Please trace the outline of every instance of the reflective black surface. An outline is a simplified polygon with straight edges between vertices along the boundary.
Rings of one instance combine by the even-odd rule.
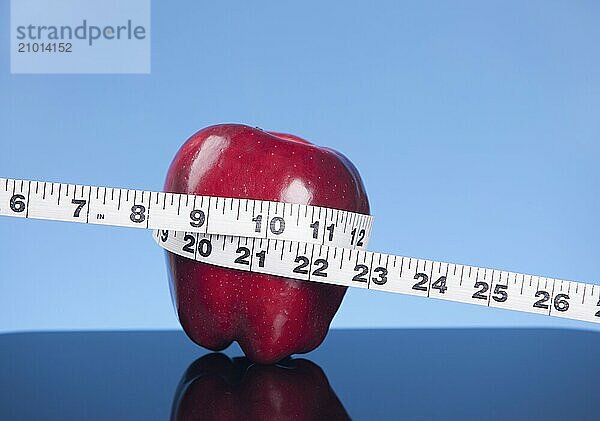
[[[411,330],[333,330],[323,345],[315,352],[286,361],[279,366],[253,366],[246,360],[209,353],[191,343],[182,332],[108,332],[28,333],[0,335],[0,420],[135,420],[206,419],[344,419],[348,416],[357,419],[600,419],[600,406],[597,399],[600,382],[600,334],[586,331],[515,329],[415,329]],[[231,357],[242,355],[237,347],[230,347],[225,354]]]

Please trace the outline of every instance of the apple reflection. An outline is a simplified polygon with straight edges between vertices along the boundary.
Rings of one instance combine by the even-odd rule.
[[[252,364],[247,358],[241,357],[231,359],[220,353],[211,353],[200,358],[189,366],[179,384],[176,393],[172,409],[171,420],[217,420],[221,421],[238,420],[346,420],[350,419],[343,406],[332,389],[323,370],[316,364],[306,359],[287,359],[276,365],[262,365]]]

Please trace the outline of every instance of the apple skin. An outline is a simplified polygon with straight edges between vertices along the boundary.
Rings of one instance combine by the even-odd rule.
[[[236,340],[250,360],[257,363],[270,364],[296,353],[306,353],[316,348],[325,338],[330,324],[341,303],[347,288],[341,286],[294,280],[277,276],[239,271],[198,262],[167,252],[167,261],[172,296],[181,325],[188,336],[199,345],[214,351],[222,350]],[[347,158],[332,149],[319,147],[292,135],[271,133],[255,128],[238,124],[222,124],[208,127],[199,131],[186,141],[176,155],[167,174],[164,191],[168,192],[266,200],[322,206],[369,214],[369,204],[362,181],[356,169]]]
[[[346,420],[350,419],[342,404],[331,387],[322,368],[307,359],[289,359],[284,361],[282,365],[254,365],[246,358],[239,357],[231,359],[220,353],[213,353],[200,358],[190,365],[181,380],[176,392],[171,413],[171,421],[202,420],[226,421],[231,420]]]

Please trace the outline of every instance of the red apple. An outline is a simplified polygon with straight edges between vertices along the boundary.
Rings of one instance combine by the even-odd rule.
[[[283,365],[252,365],[247,358],[235,358],[231,360],[222,354],[209,354],[195,361],[185,373],[176,392],[171,417],[172,421],[197,420],[216,420],[220,421],[237,420],[350,420],[348,414],[332,389],[322,369],[310,361],[303,359],[294,359],[286,360]]]
[[[235,340],[252,361],[265,364],[275,362],[295,353],[306,353],[317,347],[323,340],[346,291],[346,287],[247,272],[201,263],[168,252],[169,272],[173,296],[180,322],[187,335],[197,344],[215,351],[222,350]],[[225,124],[208,127],[197,132],[181,147],[170,166],[164,188],[166,192],[266,200],[322,206],[369,214],[369,205],[363,184],[356,169],[346,157],[331,149],[317,146],[292,135],[272,133],[240,124]]]

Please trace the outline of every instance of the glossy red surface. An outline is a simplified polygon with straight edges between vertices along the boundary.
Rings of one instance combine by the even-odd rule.
[[[251,273],[204,264],[169,253],[167,259],[174,298],[180,323],[187,334],[197,344],[212,350],[223,350],[235,339],[252,362],[273,363],[295,353],[310,352],[322,342],[346,291],[345,287],[312,282],[297,281],[275,276]],[[356,169],[347,158],[333,150],[316,146],[292,135],[272,134],[259,129],[237,124],[226,124],[208,127],[194,134],[181,148],[171,164],[164,187],[165,192],[172,192],[267,200],[323,206],[369,214],[369,205],[363,184]]]
[[[222,354],[209,354],[197,360],[190,366],[177,390],[171,419],[175,421],[194,420],[213,420],[217,421],[240,420],[346,420],[350,419],[340,401],[330,386],[323,370],[313,362],[303,359],[295,359],[286,361],[285,365],[253,365],[245,358],[230,359]]]

